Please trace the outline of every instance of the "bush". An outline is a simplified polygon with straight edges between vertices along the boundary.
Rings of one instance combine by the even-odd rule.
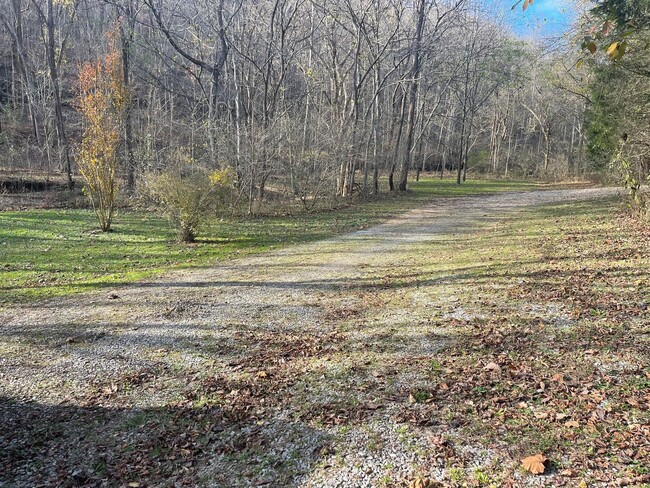
[[[193,169],[191,173],[184,174],[177,172],[169,171],[159,174],[149,174],[145,179],[147,193],[154,201],[177,229],[179,238],[183,242],[193,242],[196,238],[201,226],[209,216],[214,214],[225,205],[232,189],[233,173],[230,168],[210,172],[203,170]]]
[[[629,194],[629,201],[630,209],[635,217],[643,221],[650,222],[650,193],[644,189],[638,180],[628,175],[625,182],[625,186]],[[645,179],[650,183],[650,175]]]
[[[129,93],[123,82],[122,67],[118,50],[112,44],[109,54],[103,59],[87,63],[80,67],[77,83],[79,91],[76,100],[77,108],[82,115],[83,123],[83,133],[77,164],[85,183],[84,192],[90,199],[102,231],[110,231],[116,203],[117,185],[117,176],[119,165],[118,155],[125,111],[129,101]]]

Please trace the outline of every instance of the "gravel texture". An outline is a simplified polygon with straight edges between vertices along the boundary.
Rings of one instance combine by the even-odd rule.
[[[1,432],[14,427],[19,405],[46,407],[75,406],[113,382],[118,383],[128,374],[152,374],[142,387],[105,402],[107,406],[124,408],[128,413],[173,404],[182,386],[174,383],[176,371],[200,372],[208,368],[236,378],[241,372],[238,364],[256,355],[263,358],[268,337],[309,337],[329,348],[329,337],[341,329],[336,325],[367,307],[383,309],[381,321],[404,325],[395,337],[394,357],[431,354],[445,346],[444,331],[436,330],[416,341],[409,337],[409,325],[435,316],[462,321],[475,315],[469,306],[455,303],[455,297],[417,292],[410,297],[412,305],[393,309],[381,303],[363,303],[354,292],[374,285],[392,269],[408,277],[410,258],[422,245],[494,223],[506,213],[531,206],[608,197],[618,192],[613,188],[525,192],[439,200],[373,228],[319,242],[292,247],[207,268],[173,272],[161,279],[97,293],[69,296],[0,311],[0,450],[7,441]],[[422,438],[427,432],[415,432],[393,420],[390,408],[373,410],[370,421],[345,427],[302,422],[281,409],[273,410],[266,421],[242,431],[268,440],[257,461],[235,459],[222,453],[207,454],[196,483],[212,486],[233,486],[232,479],[241,479],[235,486],[258,485],[277,486],[280,468],[288,472],[291,486],[358,487],[386,486],[392,480],[402,480],[421,472],[434,479],[441,477],[443,466],[436,463],[436,452],[423,454]],[[30,460],[8,474],[0,472],[0,486],[35,486],[38,478],[45,486],[57,484],[47,477],[48,460],[39,465]],[[308,361],[297,359],[290,364],[305,374],[335,377],[351,365],[318,359],[320,352]],[[313,404],[329,404],[340,392],[320,389],[314,381],[292,384],[292,392],[308,395]],[[563,329],[573,325],[562,309],[532,308],[527,312]],[[358,342],[361,351],[373,351],[371,324],[367,330],[345,330],[347,344]],[[492,462],[490,451],[463,445],[468,459],[475,459],[477,466]],[[395,384],[409,385],[418,378],[394,378]],[[79,470],[90,469],[79,459]]]

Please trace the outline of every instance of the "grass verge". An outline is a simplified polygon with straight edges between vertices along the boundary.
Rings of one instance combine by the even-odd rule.
[[[219,260],[267,251],[282,246],[322,239],[373,225],[388,217],[417,206],[437,196],[457,196],[538,189],[542,186],[534,183],[497,180],[476,180],[458,187],[453,180],[442,180],[431,178],[413,184],[411,192],[399,195],[383,195],[379,199],[360,202],[339,210],[306,214],[237,220],[227,219],[212,222],[193,246],[174,243],[175,237],[166,220],[154,214],[142,212],[122,212],[117,215],[113,233],[97,233],[95,217],[89,210],[37,210],[0,212],[0,306],[110,287],[162,274],[166,270],[209,265]]]

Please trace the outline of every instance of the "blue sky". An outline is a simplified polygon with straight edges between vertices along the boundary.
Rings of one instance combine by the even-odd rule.
[[[502,5],[507,12],[506,17],[516,33],[524,37],[535,37],[558,36],[565,32],[570,26],[576,16],[576,10],[571,0],[536,0],[524,13],[520,4],[513,12],[510,8],[517,0],[498,0],[497,3]]]

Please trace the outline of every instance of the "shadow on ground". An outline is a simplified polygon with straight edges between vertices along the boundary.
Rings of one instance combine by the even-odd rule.
[[[209,476],[211,486],[293,486],[294,480],[311,468],[328,449],[331,439],[325,434],[302,423],[275,419],[262,423],[247,415],[241,415],[242,419],[230,418],[235,412],[218,406],[207,406],[199,408],[109,408],[101,406],[49,405],[0,397],[0,486],[116,486],[139,482],[144,486],[195,486],[197,477]]]

